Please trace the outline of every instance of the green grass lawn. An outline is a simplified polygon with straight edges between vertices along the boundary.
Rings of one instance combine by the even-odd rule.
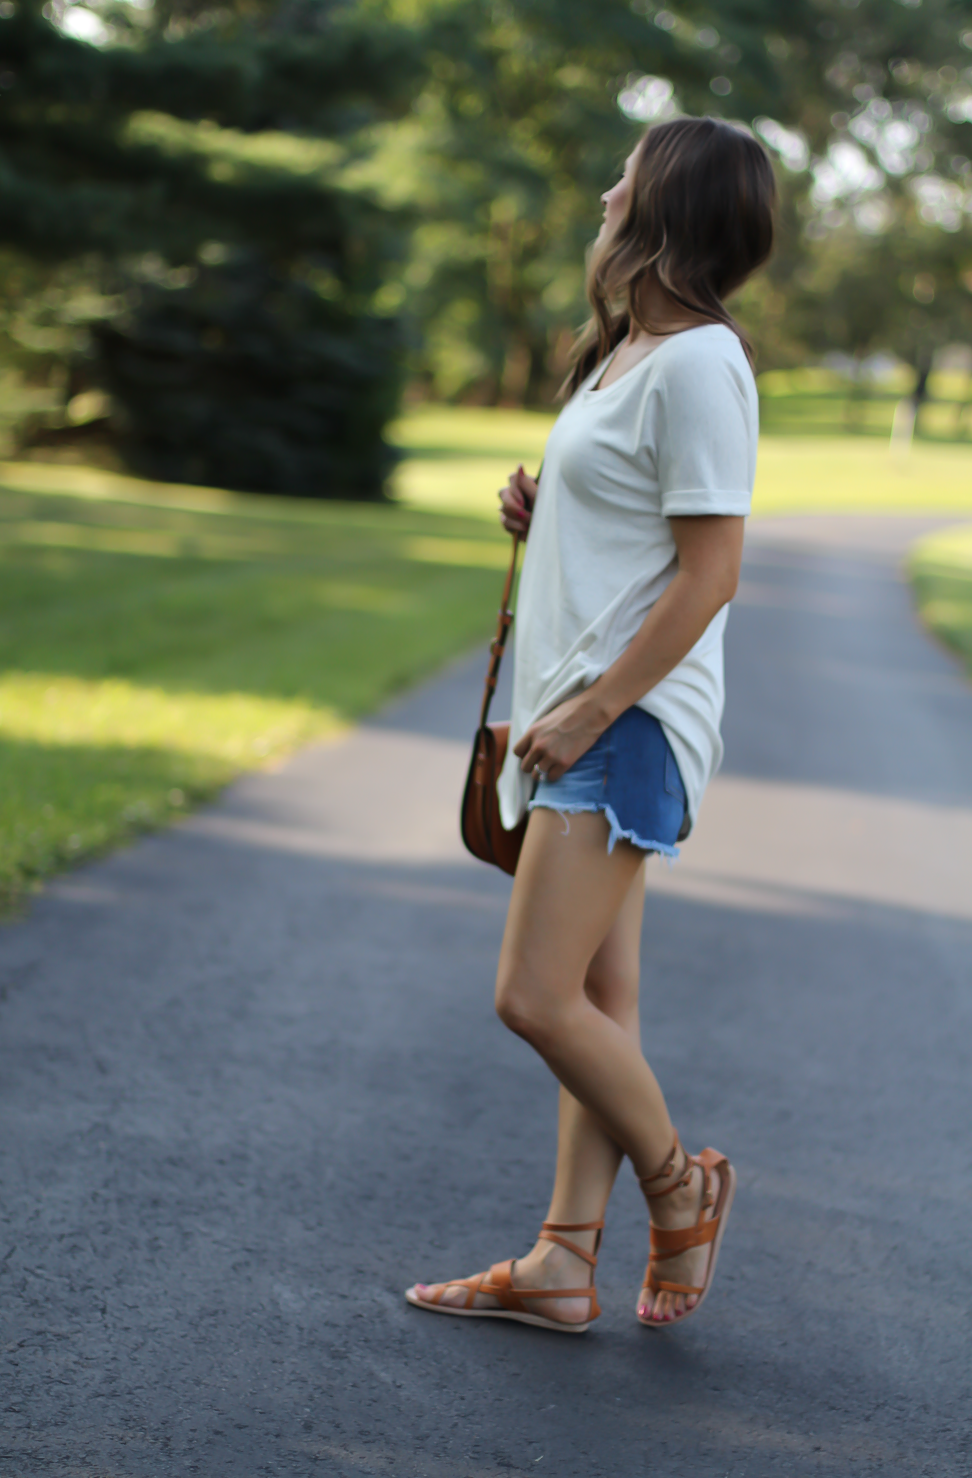
[[[943,641],[962,656],[972,677],[972,524],[936,532],[919,541],[911,553],[910,569],[918,606],[924,620]]]
[[[761,440],[754,503],[754,515],[823,512],[972,512],[972,444],[943,444],[918,440],[905,452],[892,452],[886,439],[857,436],[788,436],[767,434]],[[394,476],[396,493],[408,507],[464,514],[491,521],[496,517],[497,491],[520,460],[531,473],[537,470],[554,416],[537,412],[419,406],[395,426],[395,439],[409,454]]]
[[[44,875],[181,812],[246,768],[262,765],[308,739],[333,732],[489,632],[507,552],[507,537],[482,521],[405,508],[319,503],[156,485],[90,469],[7,463],[0,467],[0,900],[7,908]]]

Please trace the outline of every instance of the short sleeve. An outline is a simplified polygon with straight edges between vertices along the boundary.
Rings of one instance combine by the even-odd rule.
[[[707,334],[700,334],[696,343],[687,342],[682,352],[671,355],[666,367],[658,425],[657,465],[662,514],[668,516],[712,514],[746,516],[750,512],[755,466],[758,414],[755,382],[737,337],[727,329],[732,345],[716,342]]]

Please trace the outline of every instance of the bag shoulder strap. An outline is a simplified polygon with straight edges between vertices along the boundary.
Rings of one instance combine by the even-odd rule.
[[[498,619],[496,634],[490,645],[490,662],[485,681],[480,717],[480,729],[486,725],[491,704],[496,688],[508,633],[514,618],[509,606],[515,578],[521,536],[515,532],[512,537],[513,543],[511,558],[503,589]]]

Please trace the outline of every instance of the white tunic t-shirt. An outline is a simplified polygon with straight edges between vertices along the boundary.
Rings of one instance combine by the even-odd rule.
[[[747,515],[750,509],[758,433],[758,400],[754,378],[738,337],[723,325],[705,325],[672,336],[609,386],[595,389],[607,365],[602,361],[564,407],[549,435],[518,595],[510,746],[498,786],[503,825],[511,829],[526,809],[534,781],[522,773],[512,748],[532,722],[561,702],[591,685],[628,647],[650,609],[677,572],[677,554],[668,518],[683,515]],[[724,752],[719,729],[724,700],[723,637],[728,608],[724,606],[686,657],[636,704],[660,720],[682,773],[691,823]]]

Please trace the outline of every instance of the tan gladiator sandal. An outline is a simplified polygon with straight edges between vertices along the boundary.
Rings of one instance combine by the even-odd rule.
[[[468,1278],[447,1280],[433,1299],[424,1299],[411,1287],[405,1295],[409,1303],[416,1307],[448,1315],[508,1319],[560,1332],[584,1333],[601,1312],[597,1302],[594,1273],[604,1220],[581,1224],[543,1223],[539,1239],[557,1243],[590,1265],[591,1281],[587,1287],[579,1289],[530,1289],[514,1288],[512,1282],[513,1259],[493,1265],[488,1271]],[[586,1322],[571,1323],[528,1312],[524,1301],[551,1298],[588,1298],[590,1311]],[[589,1253],[559,1233],[589,1231],[597,1231],[593,1253]],[[440,1302],[449,1287],[464,1287],[468,1290],[464,1306],[451,1305]],[[478,1292],[499,1300],[501,1308],[478,1308],[473,1305]]]
[[[698,1165],[703,1175],[703,1195],[695,1226],[668,1229],[650,1226],[650,1255],[644,1282],[637,1304],[639,1322],[648,1328],[661,1329],[673,1327],[698,1311],[711,1287],[724,1230],[736,1189],[736,1173],[726,1156],[711,1148],[706,1148],[697,1156],[689,1156],[681,1146],[677,1134],[670,1155],[660,1171],[639,1181],[650,1209],[650,1202],[690,1183],[693,1169]],[[657,1277],[657,1265],[686,1251],[707,1244],[710,1248],[703,1284],[699,1286],[676,1283]],[[653,1296],[659,1292],[697,1296],[697,1303],[672,1319],[658,1320],[642,1316],[640,1310],[646,1301],[646,1291]],[[673,1174],[676,1156],[680,1149],[685,1158],[682,1170],[672,1184],[654,1193],[646,1188],[652,1184]],[[718,1169],[721,1186],[714,1206],[711,1188],[711,1173]]]

